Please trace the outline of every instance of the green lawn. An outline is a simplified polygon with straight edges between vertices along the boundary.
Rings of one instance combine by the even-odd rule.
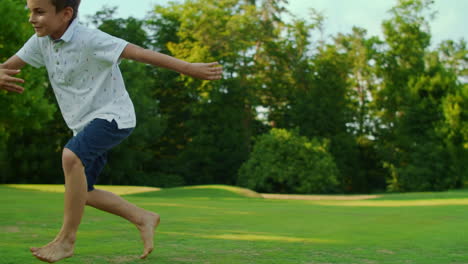
[[[369,200],[279,200],[256,198],[250,192],[222,186],[209,186],[205,188],[179,188],[125,195],[126,199],[140,206],[161,214],[161,224],[156,235],[156,249],[146,261],[137,259],[142,250],[137,229],[121,218],[101,212],[92,208],[87,208],[80,229],[74,257],[59,263],[157,263],[161,264],[184,263],[295,264],[323,264],[327,263],[360,264],[380,263],[399,264],[421,263],[428,264],[468,263],[468,191],[435,193],[392,194]],[[61,227],[63,194],[55,192],[21,189],[0,185],[0,264],[16,264],[39,263],[29,254],[28,246],[40,246],[50,241]],[[63,186],[53,187],[60,190]],[[126,189],[121,187],[115,191]]]

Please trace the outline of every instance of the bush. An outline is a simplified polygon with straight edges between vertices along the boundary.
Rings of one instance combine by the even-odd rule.
[[[389,169],[391,177],[388,181],[388,191],[395,192],[403,192],[414,191],[418,192],[429,191],[444,191],[458,187],[457,184],[461,185],[461,175],[457,175],[456,171],[450,166],[451,162],[451,157],[442,144],[437,144],[435,140],[413,144],[406,155],[400,155],[406,159],[400,162],[398,166],[391,165],[388,163],[385,164],[386,168]]]
[[[337,178],[338,174],[338,170],[334,161],[331,155],[328,151],[326,142],[321,142],[317,139],[309,140],[305,137],[301,137],[295,132],[290,132],[284,129],[272,129],[269,133],[260,136],[254,147],[249,159],[240,168],[239,173],[238,184],[245,187],[261,192],[276,193],[328,193],[335,192],[339,184]]]

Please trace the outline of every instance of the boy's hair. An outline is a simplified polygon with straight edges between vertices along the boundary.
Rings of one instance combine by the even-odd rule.
[[[71,20],[73,21],[77,16],[78,12],[78,10],[81,0],[50,0],[51,4],[55,6],[56,10],[56,12],[60,12],[61,11],[67,7],[71,7],[73,10],[73,15]]]

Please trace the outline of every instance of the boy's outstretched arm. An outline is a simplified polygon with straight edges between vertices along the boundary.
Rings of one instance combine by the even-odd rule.
[[[217,80],[222,78],[222,68],[218,62],[206,63],[190,63],[164,54],[146,49],[133,44],[128,44],[122,53],[121,58],[128,59],[161,67],[176,71],[180,73],[200,79],[211,80]]]
[[[18,74],[23,67],[27,64],[22,60],[18,56],[14,55],[4,63],[0,65],[0,90],[6,90],[12,92],[23,93],[24,88],[14,83],[24,83],[23,79],[12,77],[14,75]]]

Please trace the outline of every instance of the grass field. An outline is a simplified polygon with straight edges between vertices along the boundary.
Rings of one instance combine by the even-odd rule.
[[[345,199],[281,200],[260,198],[255,193],[227,186],[207,186],[203,187],[156,190],[127,187],[107,187],[119,193],[128,193],[123,197],[142,207],[161,214],[161,223],[156,236],[156,249],[146,261],[137,258],[142,248],[136,228],[121,218],[101,212],[92,208],[87,208],[79,231],[74,257],[59,263],[165,263],[273,264],[323,264],[327,263],[358,264],[408,264],[412,263],[431,264],[468,263],[468,191],[457,191],[437,193],[390,194],[364,200]],[[31,246],[40,246],[50,241],[60,228],[62,216],[63,186],[25,186],[0,186],[0,264],[17,264],[38,263],[27,250]]]

